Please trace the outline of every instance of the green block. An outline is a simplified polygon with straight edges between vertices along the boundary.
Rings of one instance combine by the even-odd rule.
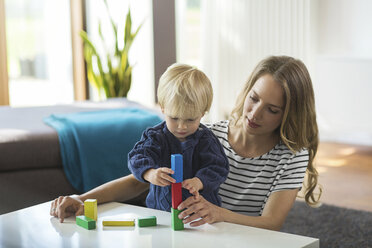
[[[171,221],[172,229],[175,230],[184,230],[184,225],[181,219],[178,218],[178,216],[182,211],[175,209],[171,208],[171,213],[172,217]]]
[[[138,218],[138,226],[141,227],[146,227],[155,226],[157,225],[157,221],[156,216],[150,216],[148,217]]]
[[[96,221],[88,217],[81,215],[83,216],[77,216],[76,219],[76,224],[84,228],[89,230],[97,228],[96,227]]]

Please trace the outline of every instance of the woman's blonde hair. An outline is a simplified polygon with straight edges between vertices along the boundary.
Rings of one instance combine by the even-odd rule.
[[[210,80],[208,78],[203,72],[194,67],[184,64],[180,64],[176,63],[168,67],[159,80],[159,84],[157,92],[159,105],[164,109],[166,109],[167,114],[173,116],[182,117],[186,119],[191,118],[196,118],[204,115],[210,109],[213,97],[213,92]]]
[[[259,78],[267,74],[271,75],[283,88],[285,101],[285,106],[282,121],[280,126],[277,130],[280,135],[281,141],[293,152],[306,148],[309,152],[309,160],[307,168],[307,182],[304,182],[305,190],[304,197],[308,205],[315,206],[318,204],[322,191],[321,187],[319,187],[319,192],[316,197],[315,190],[318,183],[318,173],[314,165],[314,160],[317,150],[319,141],[318,134],[318,128],[316,118],[315,104],[313,87],[309,73],[306,67],[302,61],[286,56],[272,56],[263,60],[256,66],[237,99],[236,105],[231,113],[230,120],[233,125],[237,124],[238,120],[242,117],[244,102],[248,93]]]

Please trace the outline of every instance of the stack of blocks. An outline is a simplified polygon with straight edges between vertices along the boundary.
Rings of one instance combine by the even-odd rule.
[[[97,220],[97,200],[95,199],[88,199],[84,201],[84,214],[85,216],[95,220],[96,222]]]
[[[183,158],[181,154],[172,154],[171,157],[171,168],[174,172],[175,173],[171,176],[176,180],[176,183],[172,183],[171,187],[172,195],[172,204],[171,213],[172,217],[171,222],[173,231],[174,230],[183,230],[184,226],[182,220],[178,218],[178,216],[181,211],[177,209],[179,204],[182,202],[182,192],[183,170]]]
[[[76,224],[84,228],[89,230],[94,229],[96,228],[97,214],[97,200],[95,199],[88,199],[84,201],[84,215],[82,216],[77,216],[76,219]]]

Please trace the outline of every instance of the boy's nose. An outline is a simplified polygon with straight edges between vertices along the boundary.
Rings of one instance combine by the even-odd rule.
[[[179,129],[183,129],[187,127],[186,123],[183,121],[179,121],[178,123],[178,127]]]

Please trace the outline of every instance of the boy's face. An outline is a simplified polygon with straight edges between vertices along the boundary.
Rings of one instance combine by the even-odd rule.
[[[185,141],[187,136],[191,135],[196,132],[199,127],[202,116],[196,118],[190,119],[186,119],[180,118],[177,116],[172,116],[162,109],[163,114],[165,115],[165,119],[168,130],[179,140],[182,142]]]

